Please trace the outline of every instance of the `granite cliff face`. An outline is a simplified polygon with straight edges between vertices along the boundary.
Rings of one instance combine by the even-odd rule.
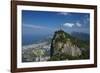
[[[58,30],[60,31],[56,31],[52,39],[51,46],[51,57],[55,56],[56,55],[60,55],[61,58],[64,54],[65,55],[72,57],[77,57],[81,56],[83,51],[81,51],[87,49],[83,47],[82,47],[77,43],[79,43],[77,39],[74,38],[70,35],[62,30]],[[67,60],[67,57],[66,58]]]

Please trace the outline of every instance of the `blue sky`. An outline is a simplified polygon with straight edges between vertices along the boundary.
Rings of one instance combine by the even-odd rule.
[[[35,35],[33,34],[38,35],[42,35],[40,36],[44,35],[48,35],[54,33],[54,31],[58,30],[60,27],[61,26],[63,30],[70,33],[71,32],[80,32],[89,33],[90,31],[89,32],[90,28],[90,17],[89,13],[82,13],[66,12],[52,12],[48,11],[50,12],[46,11],[35,11],[23,10],[22,13],[22,27],[23,35]]]

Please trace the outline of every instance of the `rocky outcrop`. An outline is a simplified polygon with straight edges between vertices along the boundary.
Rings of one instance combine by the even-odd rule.
[[[77,45],[72,43],[71,39],[72,37],[68,34],[62,30],[58,30],[60,31],[56,31],[52,40],[51,45],[51,56],[52,56],[58,53],[61,54],[63,53],[68,55],[75,56],[80,56],[82,54],[81,50]]]

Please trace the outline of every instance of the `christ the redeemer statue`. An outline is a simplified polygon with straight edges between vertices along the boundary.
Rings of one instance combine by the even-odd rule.
[[[63,28],[63,24],[60,25],[60,30],[64,29]]]

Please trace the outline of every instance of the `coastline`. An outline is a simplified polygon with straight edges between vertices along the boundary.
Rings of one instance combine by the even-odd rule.
[[[48,42],[43,42],[35,44],[34,44],[22,46],[23,49],[34,48],[36,48],[40,46],[44,46],[48,45]]]

